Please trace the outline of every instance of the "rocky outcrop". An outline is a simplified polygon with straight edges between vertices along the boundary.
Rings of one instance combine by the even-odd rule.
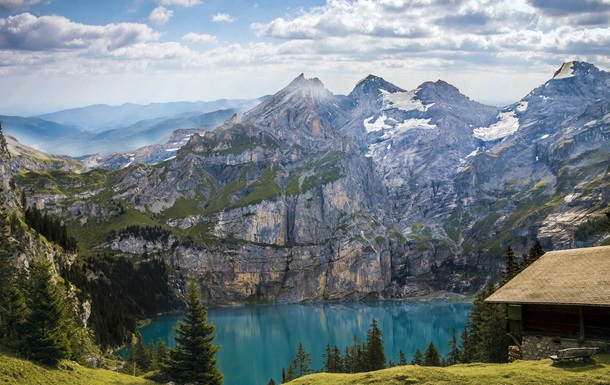
[[[372,75],[366,78],[348,96],[337,96],[327,91],[319,80],[301,77],[239,118],[234,116],[212,132],[192,130],[175,133],[173,150],[159,164],[136,164],[133,159],[121,158],[122,168],[116,171],[97,171],[69,178],[56,172],[37,179],[36,174],[17,176],[18,183],[29,192],[31,201],[84,227],[90,233],[100,232],[99,239],[89,240],[97,250],[111,250],[126,256],[149,254],[164,256],[180,273],[199,277],[211,303],[242,303],[246,301],[288,302],[320,299],[361,298],[365,296],[406,297],[444,290],[460,293],[473,292],[501,271],[503,250],[509,245],[521,253],[538,237],[547,249],[580,246],[599,240],[598,236],[576,241],[574,234],[579,225],[604,209],[610,200],[610,182],[608,174],[610,110],[610,75],[586,63],[573,62],[556,76],[515,104],[499,109],[474,102],[444,81],[427,82],[408,92]],[[173,234],[165,240],[152,240],[141,237],[108,235],[108,229],[119,230],[128,225],[158,225]]]

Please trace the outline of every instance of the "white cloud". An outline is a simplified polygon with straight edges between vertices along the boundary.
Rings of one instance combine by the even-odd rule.
[[[173,15],[173,11],[169,10],[162,6],[160,6],[153,9],[153,10],[148,17],[148,20],[152,23],[157,25],[161,25],[166,24]]]
[[[235,17],[234,19],[231,15],[224,13],[219,13],[217,14],[212,16],[212,21],[217,22],[226,22],[230,23],[235,21]]]
[[[183,40],[200,43],[216,43],[217,41],[217,37],[213,35],[205,34],[200,34],[192,32],[188,33],[182,37],[182,41]]]
[[[13,10],[26,9],[30,6],[36,4],[40,2],[40,0],[0,0],[0,9],[9,9]]]
[[[133,44],[158,40],[160,35],[149,27],[143,24],[127,23],[109,24],[102,26],[87,25],[73,22],[63,16],[45,16],[37,17],[27,13],[0,19],[0,49],[35,51],[62,50],[79,50],[88,49],[96,51],[109,51]]]
[[[157,3],[163,5],[174,5],[186,7],[192,7],[202,2],[199,0],[157,0]]]

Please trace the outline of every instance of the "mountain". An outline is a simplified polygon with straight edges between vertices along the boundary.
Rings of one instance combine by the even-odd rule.
[[[30,146],[38,146],[44,142],[79,134],[80,130],[76,127],[67,125],[60,124],[38,118],[33,118],[10,116],[0,116],[0,123],[5,134],[15,136],[19,138],[21,142]]]
[[[91,132],[83,132],[76,135],[46,142],[40,145],[41,148],[51,150],[57,153],[78,157],[93,154],[99,154],[103,156],[118,153],[132,152],[142,147],[155,144],[163,143],[168,140],[175,130],[196,128],[210,131],[220,125],[232,116],[244,112],[238,109],[226,109],[200,114],[185,114],[169,118],[160,118],[141,121],[129,126],[95,133]]]
[[[149,146],[132,153],[79,159],[86,168],[111,163],[116,170],[97,170],[82,174],[68,174],[64,171],[19,173],[15,178],[19,187],[26,190],[29,204],[38,204],[69,222],[84,247],[129,256],[160,255],[180,271],[201,278],[209,303],[286,302],[309,300],[378,297],[409,297],[443,289],[461,294],[476,290],[501,272],[504,249],[510,245],[519,254],[540,238],[547,250],[607,242],[602,213],[610,200],[609,160],[610,156],[610,74],[584,62],[564,63],[555,76],[519,101],[502,109],[477,103],[444,81],[426,82],[413,90],[404,90],[372,75],[359,82],[351,93],[343,97],[326,90],[320,80],[300,77],[238,118],[236,114],[214,130],[178,130],[166,145]],[[132,225],[161,226],[172,235],[152,241],[120,230]]]
[[[84,131],[98,132],[133,125],[140,121],[161,118],[166,118],[178,115],[189,114],[197,115],[224,109],[249,109],[259,103],[263,98],[257,99],[223,99],[207,102],[186,102],[152,103],[147,105],[125,104],[119,106],[99,105],[94,105],[86,107],[64,110],[38,116],[39,118],[65,125],[80,127]]]

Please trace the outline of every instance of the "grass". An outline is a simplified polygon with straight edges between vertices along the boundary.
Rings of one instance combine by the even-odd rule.
[[[63,361],[57,369],[48,368],[8,354],[0,351],[0,384],[13,385],[58,385],[62,384],[79,385],[152,385],[157,384],[140,377],[135,377],[103,369],[90,369],[68,361]]]
[[[610,384],[610,355],[597,355],[590,361],[576,361],[563,364],[553,364],[550,359],[538,361],[519,361],[509,364],[470,364],[456,365],[444,368],[424,367],[410,365],[383,370],[375,372],[355,374],[335,374],[321,373],[300,378],[288,383],[292,385],[359,385],[374,384],[395,385],[418,384],[477,385],[481,384],[490,385],[528,384],[583,385],[593,385]]]

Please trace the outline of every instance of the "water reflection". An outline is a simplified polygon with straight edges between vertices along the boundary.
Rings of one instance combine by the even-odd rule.
[[[343,348],[352,344],[354,334],[363,342],[372,319],[376,318],[382,331],[386,356],[396,362],[401,348],[409,361],[417,348],[424,352],[430,342],[434,342],[441,354],[446,355],[449,350],[448,345],[454,327],[460,332],[467,320],[467,314],[471,305],[466,303],[382,301],[373,302],[275,305],[231,308],[209,308],[208,320],[217,325],[216,343],[222,346],[218,354],[220,370],[224,373],[226,385],[265,385],[272,376],[279,383],[282,367],[288,366],[295,353],[299,342],[303,342],[305,349],[312,354],[315,368],[322,368],[322,355],[327,343]],[[146,342],[162,338],[170,347],[174,346],[174,333],[172,327],[177,325],[180,315],[166,315],[158,318],[140,330]]]

